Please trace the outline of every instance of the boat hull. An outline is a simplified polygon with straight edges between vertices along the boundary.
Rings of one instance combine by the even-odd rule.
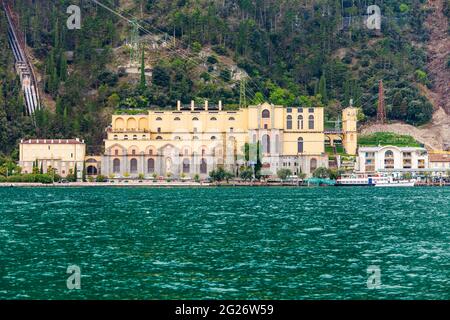
[[[400,182],[398,183],[386,183],[376,184],[375,187],[414,187],[415,183],[416,182]]]

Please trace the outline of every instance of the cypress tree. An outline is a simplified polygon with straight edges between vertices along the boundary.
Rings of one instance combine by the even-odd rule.
[[[61,81],[65,81],[67,77],[67,60],[65,56],[65,54],[63,50],[61,50],[60,53],[60,58],[59,73],[59,77]]]
[[[82,177],[82,181],[84,182],[88,181],[86,179],[86,171],[85,164],[83,161],[83,166]]]
[[[140,90],[143,91],[146,89],[146,84],[145,67],[145,60],[144,47],[142,47],[141,67],[140,87]]]
[[[322,98],[322,102],[325,104],[329,103],[328,102],[328,99],[326,85],[326,79],[324,75],[322,75],[319,82],[319,94],[320,94]]]

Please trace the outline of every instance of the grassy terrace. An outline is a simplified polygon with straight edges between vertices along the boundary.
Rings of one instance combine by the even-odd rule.
[[[381,132],[368,135],[362,135],[358,137],[358,142],[359,146],[379,146],[391,145],[401,147],[422,147],[423,145],[416,141],[413,137],[406,135],[400,135],[390,132]]]

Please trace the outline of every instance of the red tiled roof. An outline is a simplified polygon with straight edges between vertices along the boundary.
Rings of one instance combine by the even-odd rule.
[[[429,161],[432,162],[450,162],[450,154],[440,153],[430,153],[429,156]]]
[[[26,140],[21,140],[21,143],[24,144],[84,144],[84,140],[74,139],[28,139]]]

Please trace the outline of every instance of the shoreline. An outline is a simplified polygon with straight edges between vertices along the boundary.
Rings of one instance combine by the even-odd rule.
[[[217,184],[215,183],[175,182],[167,182],[162,182],[116,182],[112,183],[84,182],[62,183],[45,184],[39,183],[0,183],[0,189],[3,188],[74,188],[89,187],[93,188],[110,187],[131,187],[154,188],[169,188],[173,187],[196,188],[234,187],[295,187],[299,188],[304,187],[314,188],[321,187],[337,187],[332,185],[311,185],[286,183],[221,183]],[[450,187],[450,184],[445,184],[441,185],[437,184],[420,184],[413,187]],[[361,186],[365,188],[369,186]]]

